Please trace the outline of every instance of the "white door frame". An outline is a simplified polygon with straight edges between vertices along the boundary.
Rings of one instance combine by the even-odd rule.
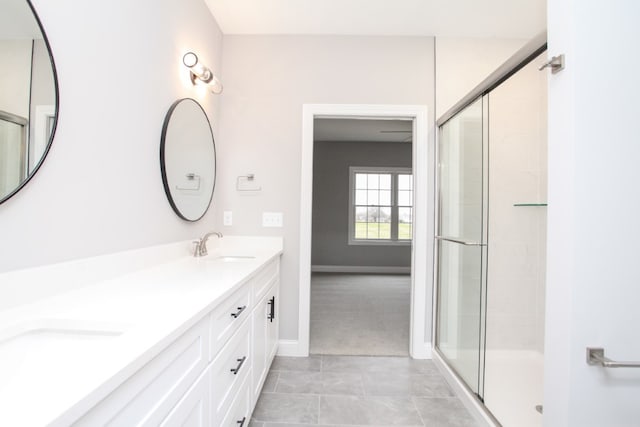
[[[310,317],[311,246],[312,230],[313,139],[314,131],[314,119],[323,117],[384,118],[413,119],[413,133],[412,156],[414,183],[414,212],[412,258],[412,274],[410,348],[410,355],[414,358],[431,358],[430,331],[425,331],[427,307],[428,259],[427,244],[433,240],[428,235],[429,228],[427,223],[429,162],[428,153],[427,107],[418,105],[361,105],[339,104],[303,104],[301,172],[299,305],[298,338],[296,348],[288,348],[287,355],[306,357],[309,353]],[[429,332],[429,337],[425,336],[425,332]]]

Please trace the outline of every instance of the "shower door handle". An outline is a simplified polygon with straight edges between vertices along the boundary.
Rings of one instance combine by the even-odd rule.
[[[640,362],[630,362],[626,361],[622,362],[612,360],[604,356],[604,348],[597,348],[587,347],[587,365],[598,365],[607,368],[640,368]]]
[[[467,246],[486,246],[486,244],[478,242],[460,240],[449,237],[441,236],[435,236],[435,239],[445,241],[461,244]]]

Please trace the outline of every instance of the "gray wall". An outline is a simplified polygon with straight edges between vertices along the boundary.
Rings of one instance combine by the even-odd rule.
[[[411,267],[411,246],[348,245],[349,177],[349,166],[412,167],[411,143],[359,142],[314,142],[314,164],[312,230],[312,265],[339,266],[380,266]]]

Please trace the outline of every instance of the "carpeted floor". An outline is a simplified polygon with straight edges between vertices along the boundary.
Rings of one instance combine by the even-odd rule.
[[[345,355],[407,356],[409,352],[410,308],[410,275],[382,275],[313,273],[311,283],[310,354]]]

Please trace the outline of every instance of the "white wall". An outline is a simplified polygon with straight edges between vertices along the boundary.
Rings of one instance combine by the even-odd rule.
[[[519,39],[436,37],[436,118],[438,118],[453,106],[527,42],[527,40]]]
[[[219,99],[211,94],[200,94],[193,90],[180,59],[186,50],[196,51],[205,63],[220,71],[223,36],[202,0],[187,0],[83,2],[34,0],[34,5],[39,14],[52,46],[59,78],[60,106],[58,128],[51,151],[42,168],[21,192],[0,206],[0,271],[95,255],[194,237],[212,228],[215,222],[213,211],[195,225],[181,221],[172,211],[163,191],[159,163],[159,142],[164,115],[173,101],[182,97],[197,97],[208,112],[217,136],[218,130]]]
[[[638,284],[638,254],[640,199],[636,184],[640,181],[638,132],[640,59],[637,53],[637,42],[640,38],[640,5],[634,1],[616,0],[605,4],[592,0],[557,0],[549,3],[549,55],[566,54],[566,69],[549,77],[549,185],[547,307],[546,320],[544,425],[552,426],[636,426],[640,417],[638,394],[640,387],[640,369],[607,369],[586,365],[586,346],[603,346],[607,357],[619,360],[640,361],[640,342],[638,336],[640,288]],[[615,69],[601,66],[603,58],[616,58]]]
[[[281,36],[226,36],[223,60],[225,91],[222,97],[220,155],[225,160],[219,165],[221,179],[214,198],[217,210],[233,210],[235,224],[222,230],[231,233],[270,235],[284,235],[285,247],[282,261],[281,304],[282,310],[281,335],[283,339],[297,339],[298,323],[298,280],[301,142],[302,126],[302,105],[306,103],[385,104],[410,104],[433,106],[433,38],[415,37]],[[235,177],[254,172],[263,191],[253,195],[235,192]],[[279,211],[284,213],[284,229],[265,229],[260,226],[261,211]],[[433,121],[433,108],[428,111]],[[429,282],[427,294],[431,295]]]

